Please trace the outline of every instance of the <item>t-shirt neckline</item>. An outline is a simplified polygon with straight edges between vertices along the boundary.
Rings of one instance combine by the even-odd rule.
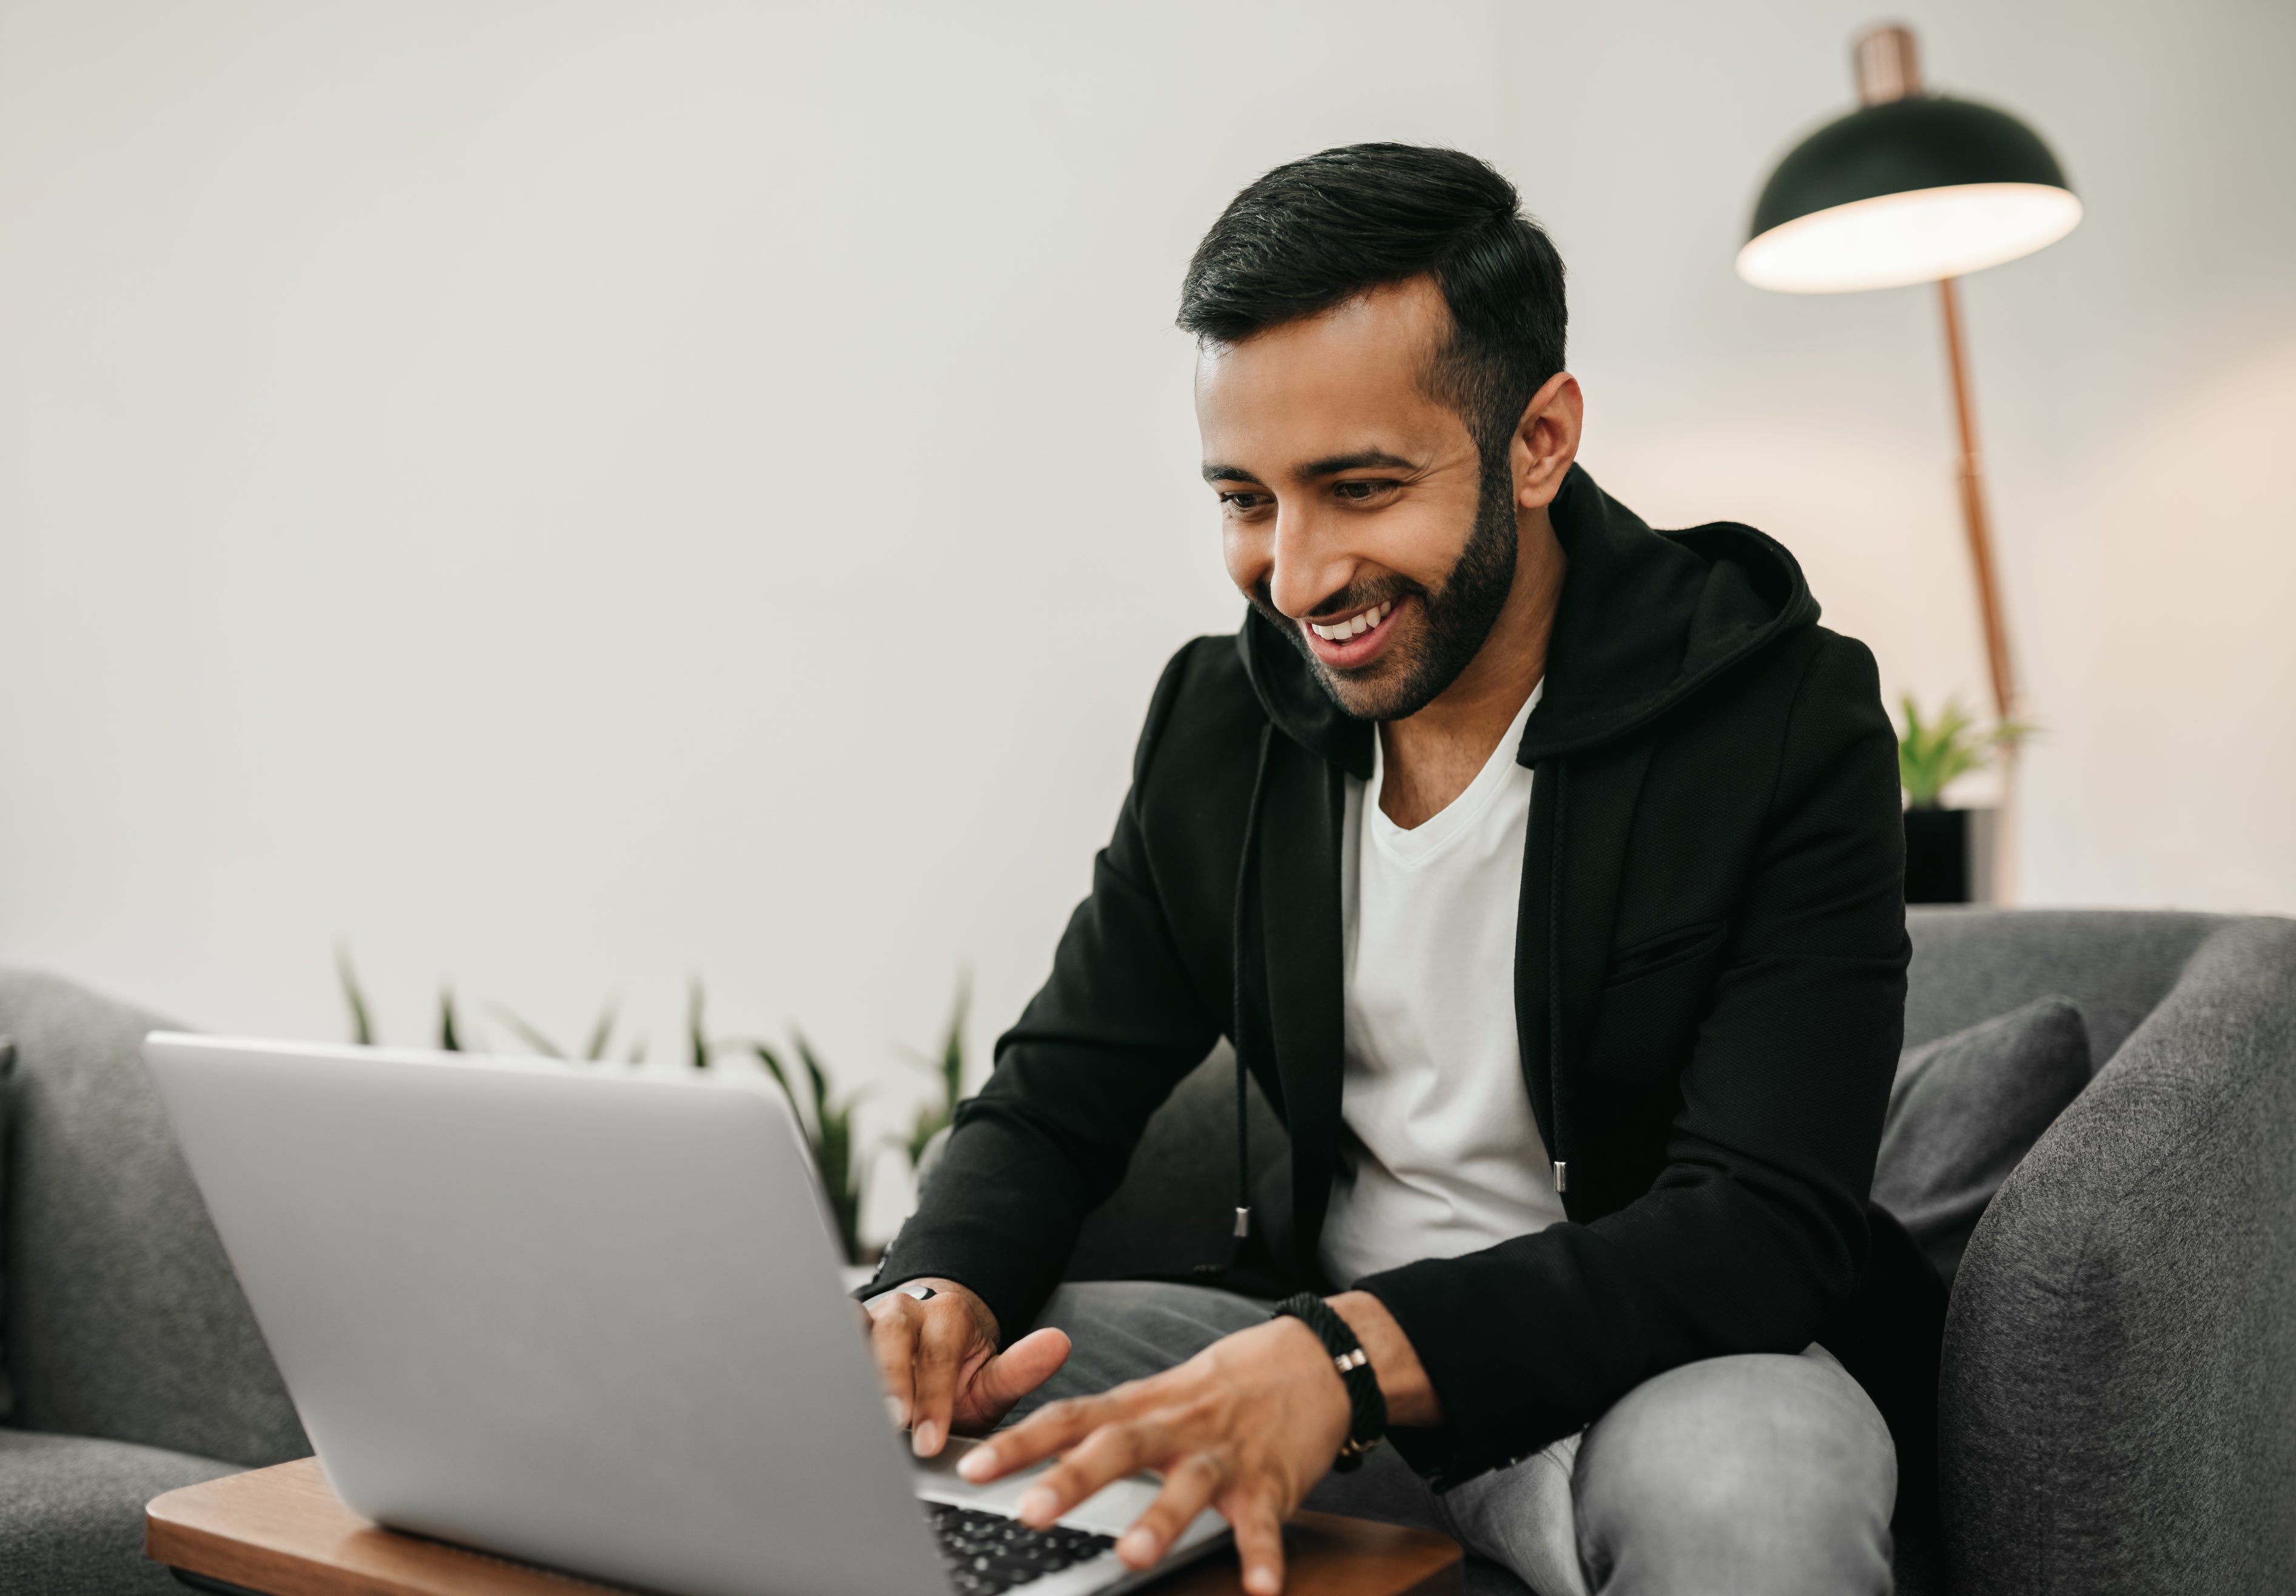
[[[1365,833],[1391,861],[1406,865],[1423,864],[1448,848],[1458,838],[1469,834],[1508,784],[1528,719],[1543,695],[1543,675],[1514,716],[1506,732],[1470,784],[1448,805],[1418,826],[1406,829],[1397,824],[1378,806],[1385,773],[1383,744],[1375,733],[1374,740],[1374,770],[1365,786],[1363,804]]]

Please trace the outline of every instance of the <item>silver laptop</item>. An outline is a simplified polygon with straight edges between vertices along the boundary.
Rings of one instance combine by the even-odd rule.
[[[693,1596],[1074,1596],[1124,1590],[1226,1541],[1216,1514],[1201,1515],[1158,1570],[1133,1575],[1111,1545],[1154,1494],[1152,1476],[1119,1481],[1042,1535],[1009,1516],[1029,1477],[974,1487],[953,1471],[964,1442],[922,1465],[888,1420],[856,1304],[843,1294],[827,1209],[791,1115],[769,1082],[673,1077],[537,1060],[152,1034],[144,1053],[186,1158],[332,1486],[348,1507],[378,1522],[611,1582]]]

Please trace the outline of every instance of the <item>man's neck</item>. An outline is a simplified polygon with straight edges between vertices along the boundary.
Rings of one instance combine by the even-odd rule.
[[[1510,594],[1480,651],[1449,687],[1414,716],[1378,725],[1384,769],[1379,801],[1381,810],[1400,828],[1414,828],[1439,814],[1459,796],[1482,769],[1546,671],[1546,651],[1567,563],[1545,509],[1523,512],[1519,521],[1521,542]]]

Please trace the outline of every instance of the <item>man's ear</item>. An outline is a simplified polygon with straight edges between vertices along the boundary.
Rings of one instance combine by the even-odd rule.
[[[1556,496],[1577,453],[1583,426],[1583,394],[1574,376],[1560,371],[1547,380],[1528,403],[1518,423],[1511,449],[1515,501],[1521,509],[1543,509]]]

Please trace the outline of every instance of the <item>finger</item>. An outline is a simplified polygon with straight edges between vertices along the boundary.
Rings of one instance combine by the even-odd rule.
[[[1226,1470],[1212,1453],[1194,1453],[1167,1471],[1163,1486],[1155,1500],[1116,1543],[1116,1553],[1130,1567],[1136,1569],[1151,1567],[1185,1527],[1202,1511],[1226,1481]]]
[[[1068,1452],[1021,1497],[1016,1510],[1024,1522],[1042,1529],[1111,1483],[1144,1467],[1158,1467],[1173,1459],[1179,1449],[1167,1425],[1151,1417],[1103,1424]]]
[[[870,1347],[897,1423],[906,1425],[909,1420],[913,1399],[913,1366],[917,1330],[918,1306],[913,1299],[902,1296],[896,1300],[906,1307],[889,1303],[871,1316]]]
[[[937,1456],[949,1434],[952,1409],[963,1361],[974,1349],[975,1330],[969,1317],[958,1305],[953,1303],[939,1307],[924,1305],[914,1363],[914,1392],[912,1413],[912,1448],[918,1458]]]
[[[968,1453],[958,1465],[960,1475],[977,1483],[990,1480],[1041,1460],[1080,1440],[1103,1423],[1119,1415],[1109,1395],[1067,1399],[1049,1404],[1019,1423],[1003,1430]]]
[[[1003,1418],[1016,1402],[1041,1385],[1066,1362],[1071,1346],[1069,1337],[1058,1329],[1046,1328],[1024,1337],[1001,1354],[988,1359],[972,1377],[959,1403],[958,1421],[971,1428],[988,1428]]]
[[[1220,1506],[1233,1530],[1246,1596],[1279,1596],[1283,1583],[1284,1552],[1280,1518],[1268,1497],[1256,1494],[1235,1494]]]

